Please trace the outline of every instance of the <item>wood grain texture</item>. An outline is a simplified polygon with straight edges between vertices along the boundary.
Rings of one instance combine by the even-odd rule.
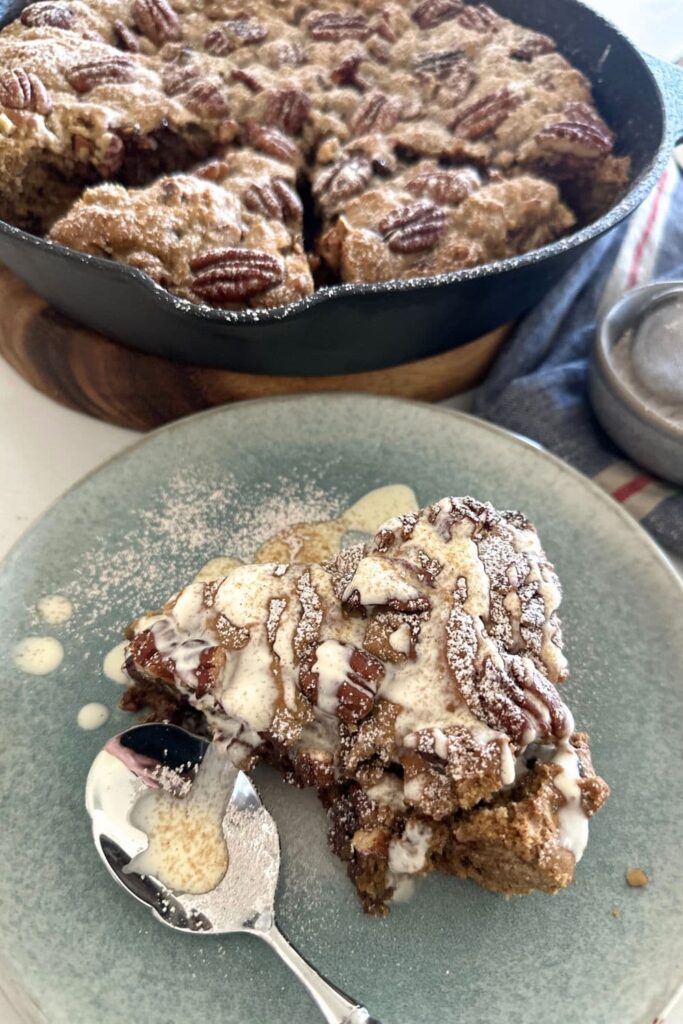
[[[13,368],[35,388],[64,405],[122,426],[142,431],[212,406],[247,399],[302,392],[357,391],[436,401],[472,387],[482,377],[508,333],[509,326],[502,327],[466,345],[437,356],[391,368],[355,374],[321,377],[293,377],[256,375],[182,364],[127,348],[77,324],[56,312],[8,271],[0,267],[0,352]]]

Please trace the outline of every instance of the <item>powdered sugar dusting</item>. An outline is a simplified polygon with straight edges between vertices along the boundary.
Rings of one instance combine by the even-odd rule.
[[[226,473],[218,487],[198,470],[175,473],[153,497],[145,496],[145,508],[130,510],[135,525],[115,543],[109,538],[95,536],[72,580],[62,587],[63,593],[74,603],[77,613],[67,626],[73,635],[92,635],[112,607],[127,609],[122,614],[159,606],[173,588],[190,579],[211,558],[227,554],[246,561],[251,559],[260,545],[275,533],[299,522],[324,520],[337,517],[346,505],[343,497],[306,476],[284,477],[259,485],[249,485],[249,505],[243,501],[243,487],[235,477]]]

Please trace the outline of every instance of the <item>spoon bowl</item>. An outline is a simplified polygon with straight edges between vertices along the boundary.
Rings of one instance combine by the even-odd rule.
[[[199,776],[199,770],[213,745],[177,726],[156,723],[136,726],[110,739],[93,761],[86,781],[85,804],[91,819],[94,843],[111,876],[163,924],[178,931],[204,935],[249,932],[267,941],[302,981],[329,1024],[378,1024],[369,1017],[368,1011],[323,978],[293,947],[276,925],[274,905],[280,864],[280,848],[277,827],[247,775],[226,762],[220,774],[229,794],[221,825],[229,856],[227,869],[215,888],[206,893],[192,894],[172,889],[151,874],[139,874],[131,864],[148,847],[149,839],[131,820],[131,812],[142,795],[152,789],[164,789],[177,794],[177,799],[186,799]]]

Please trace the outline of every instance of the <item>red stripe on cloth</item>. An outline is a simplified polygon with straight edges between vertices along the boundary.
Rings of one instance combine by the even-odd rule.
[[[626,287],[631,288],[638,284],[640,270],[645,248],[654,228],[662,196],[664,192],[668,176],[668,169],[661,177],[656,190],[653,201],[643,232],[636,245]]]
[[[652,477],[642,473],[626,483],[622,485],[612,492],[612,497],[619,502],[623,502],[652,482]]]

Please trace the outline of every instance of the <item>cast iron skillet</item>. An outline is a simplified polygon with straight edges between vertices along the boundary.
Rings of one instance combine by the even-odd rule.
[[[55,307],[76,320],[137,349],[192,363],[255,373],[320,375],[375,369],[434,354],[470,340],[514,318],[535,304],[592,242],[630,215],[651,191],[667,163],[674,143],[683,138],[683,70],[640,53],[618,30],[578,0],[488,0],[499,13],[554,37],[561,51],[591,80],[598,106],[618,135],[618,152],[632,156],[632,185],[623,199],[597,222],[540,250],[489,265],[428,278],[369,285],[344,285],[323,289],[307,299],[270,311],[217,311],[176,299],[141,272],[100,258],[79,254],[0,222],[0,259]],[[22,0],[0,0],[0,24],[7,23],[26,5]]]

